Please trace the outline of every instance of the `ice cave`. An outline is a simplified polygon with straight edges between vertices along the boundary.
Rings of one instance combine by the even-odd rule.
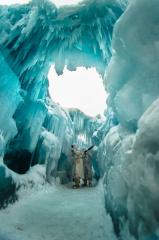
[[[0,174],[0,240],[159,240],[159,0],[153,0],[42,0],[0,0]],[[51,97],[49,87],[50,81],[55,82],[55,74],[60,77],[65,71],[76,72],[78,68],[93,69],[102,80],[102,85],[107,95],[107,99],[104,103],[105,108],[104,115],[90,116],[77,107],[69,108],[63,107]],[[100,97],[100,93],[97,87],[92,99],[82,100],[89,103],[93,108]],[[50,80],[49,73],[53,65],[54,71]],[[91,86],[85,83],[88,92],[92,91]],[[53,87],[52,91],[53,97],[57,89]],[[66,83],[62,90],[68,91]],[[79,93],[83,91],[79,88]]]

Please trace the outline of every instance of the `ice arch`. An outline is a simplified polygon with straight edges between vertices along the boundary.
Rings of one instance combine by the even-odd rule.
[[[54,63],[58,74],[62,74],[63,69],[66,64],[69,70],[74,70],[78,66],[95,67],[100,74],[104,75],[105,68],[109,61],[111,56],[111,38],[114,24],[123,12],[124,6],[122,2],[114,1],[103,1],[99,3],[96,1],[87,1],[78,6],[70,6],[63,8],[57,9],[53,3],[44,0],[38,1],[34,0],[28,4],[12,6],[2,6],[0,10],[1,22],[1,35],[0,42],[2,58],[2,63],[6,68],[10,67],[10,79],[3,73],[5,81],[5,87],[9,86],[13,73],[15,76],[13,85],[17,94],[13,92],[12,113],[6,117],[11,124],[4,128],[4,120],[1,124],[1,129],[5,144],[7,144],[7,149],[3,149],[3,155],[5,151],[5,162],[18,172],[20,171],[25,172],[33,162],[38,161],[33,157],[37,155],[35,151],[41,132],[41,128],[43,125],[48,132],[52,131],[60,141],[62,151],[64,142],[70,142],[71,136],[71,123],[67,113],[63,113],[59,108],[51,105],[47,98],[48,94],[48,81],[47,77],[50,65]],[[58,124],[64,127],[63,134],[59,135],[58,130]],[[40,137],[44,139],[49,136],[44,134]],[[8,109],[5,109],[6,113],[11,110],[8,104]],[[50,105],[55,109],[48,111]],[[69,144],[64,143],[66,149]],[[56,126],[56,127],[51,126],[53,122]],[[11,97],[7,94],[8,99]],[[63,124],[60,124],[62,120]]]
[[[108,3],[104,1],[99,4],[95,1],[89,1],[84,3],[79,6],[69,7],[62,8],[58,10],[51,2],[45,1],[33,1],[29,4],[26,4],[24,7],[20,6],[10,7],[8,11],[6,7],[2,7],[3,14],[1,19],[4,23],[6,18],[10,20],[11,26],[4,24],[1,30],[5,36],[1,41],[1,45],[4,53],[8,57],[9,63],[20,78],[22,88],[27,89],[32,86],[31,98],[38,98],[38,91],[37,85],[42,84],[46,77],[51,63],[55,63],[58,74],[62,73],[64,66],[67,65],[68,69],[72,70],[77,67],[75,66],[96,67],[99,72],[103,74],[105,70],[105,66],[109,61],[111,54],[111,40],[113,25],[122,13],[121,5],[115,1]],[[25,46],[28,46],[26,50]],[[39,73],[37,76],[37,70]]]

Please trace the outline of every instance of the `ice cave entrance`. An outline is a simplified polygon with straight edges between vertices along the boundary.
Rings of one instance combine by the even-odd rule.
[[[95,68],[91,68],[87,69],[83,67],[78,67],[76,71],[70,71],[65,68],[63,74],[63,75],[58,76],[55,70],[54,66],[52,66],[49,72],[48,78],[49,80],[49,92],[51,97],[54,101],[58,103],[64,108],[76,108],[80,110],[86,114],[92,117],[99,115],[103,116],[106,105],[106,101],[107,95],[104,88],[103,81],[99,74],[97,72]]]

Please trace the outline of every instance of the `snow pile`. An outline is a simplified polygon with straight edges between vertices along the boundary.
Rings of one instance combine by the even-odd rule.
[[[46,182],[46,167],[43,165],[37,165],[30,168],[30,169],[27,173],[27,174],[20,176],[16,174],[13,174],[13,181],[15,181],[17,190],[16,193],[18,199],[22,199],[23,198],[27,196],[25,195],[35,194],[33,193],[37,192],[46,187],[47,183]]]
[[[4,208],[8,206],[9,203],[12,203],[19,199],[23,198],[27,195],[35,192],[38,191],[43,188],[46,183],[46,170],[45,166],[39,165],[37,165],[31,168],[27,173],[28,174],[20,175],[18,174],[13,172],[4,165],[0,163],[0,179],[1,183],[0,188],[0,208],[4,207]]]

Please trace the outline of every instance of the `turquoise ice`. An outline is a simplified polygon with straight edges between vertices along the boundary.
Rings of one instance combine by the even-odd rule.
[[[96,188],[89,192],[81,190],[81,196],[90,201],[81,201],[82,205],[86,210],[89,204],[89,213],[86,217],[90,217],[92,204],[93,222],[99,231],[100,226],[96,224],[95,214],[100,204],[105,218],[99,218],[105,228],[104,233],[106,239],[135,240],[159,240],[159,210],[158,206],[159,198],[159,179],[158,175],[159,169],[159,78],[159,7],[158,0],[100,0],[88,0],[75,5],[58,8],[52,2],[45,0],[33,0],[27,4],[17,5],[0,6],[0,162],[0,207],[7,207],[0,215],[8,217],[16,215],[16,207],[19,215],[19,205],[24,203],[24,197],[33,191],[35,197],[28,198],[31,213],[37,197],[43,194],[43,188],[50,189],[58,195],[52,200],[61,202],[62,198],[60,194],[64,191],[65,199],[64,206],[74,198],[76,193],[70,189],[70,197],[66,187],[56,186],[58,180],[69,186],[71,170],[70,155],[71,145],[76,144],[81,148],[87,148],[95,144],[91,154],[94,170],[94,183],[101,177],[100,184]],[[50,99],[48,91],[48,71],[53,64],[57,73],[62,74],[65,67],[72,71],[81,65],[87,68],[95,67],[98,73],[102,76],[105,89],[109,95],[104,119],[99,117],[91,118],[77,109],[64,109]],[[11,238],[8,228],[1,230],[4,223],[0,223],[0,233],[4,239]],[[94,228],[91,233],[97,238],[99,232]],[[23,225],[14,225],[19,231],[23,231]],[[90,230],[82,240],[88,240],[91,234]],[[95,194],[99,194],[101,201],[94,201]],[[47,196],[40,200],[45,204],[48,200]],[[10,203],[20,199],[11,207]],[[57,210],[62,214],[60,206]],[[11,208],[11,215],[7,212]],[[26,206],[25,211],[30,211]],[[12,238],[16,240],[16,235]]]

